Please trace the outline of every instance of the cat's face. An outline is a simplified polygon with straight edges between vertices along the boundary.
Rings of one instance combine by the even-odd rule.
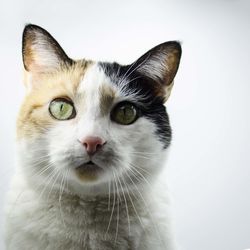
[[[19,114],[17,129],[19,152],[19,158],[29,180],[44,187],[49,185],[48,189],[63,187],[82,193],[91,192],[107,192],[111,184],[116,185],[116,189],[122,186],[128,188],[133,184],[143,183],[161,168],[165,153],[171,139],[171,131],[168,118],[164,104],[170,93],[174,77],[177,71],[181,54],[180,45],[176,42],[170,42],[159,45],[148,52],[132,64],[124,66],[114,63],[107,63],[82,60],[74,61],[68,57],[55,40],[42,28],[32,25],[27,25],[24,31],[23,40],[23,55],[25,70],[25,82],[28,92]]]

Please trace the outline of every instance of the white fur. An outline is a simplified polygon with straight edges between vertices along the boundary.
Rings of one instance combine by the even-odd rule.
[[[51,72],[55,71],[59,69],[61,64],[61,60],[59,56],[56,52],[52,45],[45,34],[44,34],[39,30],[33,30],[32,32],[34,36],[30,49],[32,52],[33,62],[32,62],[30,70],[35,72],[38,73],[47,72]]]
[[[96,64],[89,68],[78,90],[74,103],[77,110],[77,118],[73,121],[58,122],[56,126],[46,129],[45,133],[32,138],[26,138],[18,142],[18,152],[17,171],[12,183],[7,206],[6,225],[6,244],[7,250],[55,250],[60,249],[83,250],[109,250],[113,249],[126,250],[172,250],[176,249],[171,230],[171,224],[168,209],[169,202],[166,187],[161,187],[157,174],[163,166],[166,154],[161,141],[155,137],[156,127],[154,123],[142,117],[129,126],[122,126],[110,121],[109,115],[103,117],[100,113],[100,104],[99,87],[103,84],[107,84],[116,89]],[[88,182],[80,181],[73,168],[81,163],[80,156],[89,161],[83,146],[77,141],[89,135],[98,136],[107,141],[106,150],[102,155],[97,153],[92,159],[104,169],[104,173],[96,181]],[[122,96],[121,91],[114,104],[126,97]],[[134,175],[131,171],[131,163],[134,168]],[[47,170],[41,172],[46,166],[50,166]],[[134,186],[130,179],[137,183]],[[114,160],[114,155],[120,160]],[[107,162],[103,162],[104,156]]]
[[[157,81],[158,80],[164,78],[164,76],[168,70],[167,60],[167,56],[166,52],[162,51],[160,52],[162,53],[158,53],[151,55],[149,59],[145,60],[145,61],[138,69],[139,72],[146,75],[150,76],[153,79]]]

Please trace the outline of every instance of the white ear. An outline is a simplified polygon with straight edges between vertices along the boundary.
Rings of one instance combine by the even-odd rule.
[[[73,61],[69,58],[58,43],[47,31],[40,27],[35,25],[30,24],[25,27],[23,34],[23,43],[22,41],[23,49],[23,61],[25,70],[31,73],[46,73],[55,71],[59,69],[63,65],[72,64]]]
[[[153,80],[156,84],[161,85],[164,89],[165,101],[170,94],[171,89],[173,85],[173,81],[178,69],[180,61],[181,55],[182,50],[179,42],[173,41],[169,41],[171,42],[166,42],[159,45],[153,48],[147,52],[136,61],[134,67],[136,67],[138,72]]]

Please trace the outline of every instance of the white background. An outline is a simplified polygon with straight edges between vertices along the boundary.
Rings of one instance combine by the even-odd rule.
[[[116,60],[122,63],[130,63],[153,46],[168,40],[181,40],[183,47],[183,57],[172,94],[167,104],[174,134],[166,179],[169,183],[175,202],[175,213],[179,243],[187,250],[242,250],[250,247],[250,114],[250,2],[233,0],[209,1],[163,1],[100,1],[74,0],[6,1],[0,0],[0,100],[1,104],[0,141],[0,205],[2,209],[8,183],[14,168],[14,156],[15,120],[19,105],[24,95],[24,88],[22,84],[21,36],[24,23],[34,23],[42,26],[52,33],[71,57],[76,58],[84,57],[103,60]],[[1,239],[0,249],[4,249]],[[2,211],[0,222],[2,226]]]

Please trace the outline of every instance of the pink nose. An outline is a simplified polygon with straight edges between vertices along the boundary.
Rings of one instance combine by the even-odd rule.
[[[81,141],[81,142],[85,147],[88,154],[91,155],[95,154],[97,150],[101,148],[105,143],[105,142],[102,138],[98,137],[90,136],[88,136]]]

